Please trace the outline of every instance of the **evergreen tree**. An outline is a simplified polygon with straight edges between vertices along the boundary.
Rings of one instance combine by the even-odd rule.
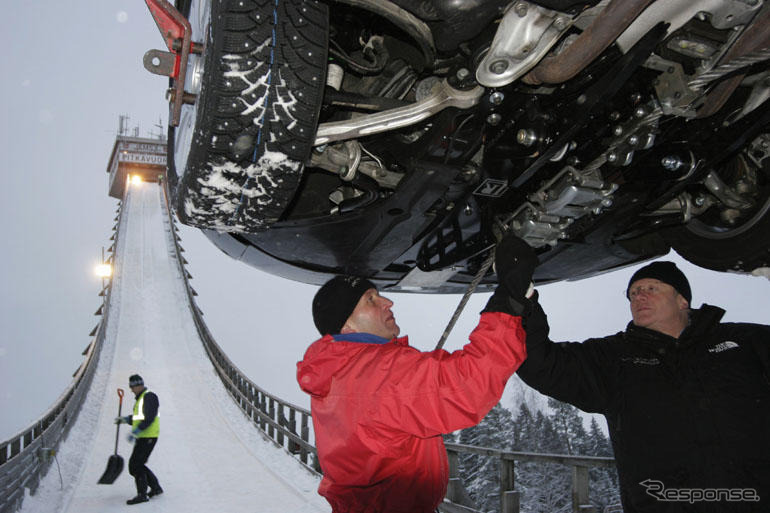
[[[549,397],[548,400],[548,406],[552,409],[549,417],[552,421],[564,448],[564,454],[573,455],[587,454],[589,449],[589,437],[583,425],[582,419],[577,408],[569,404],[561,402]]]
[[[500,481],[499,477],[500,469],[499,459],[493,457],[464,453],[459,458],[461,476],[466,489],[480,511],[485,512],[495,512],[500,510],[500,500],[499,493]],[[511,412],[497,404],[479,424],[461,431],[459,438],[459,443],[508,451],[512,449],[512,442],[514,438],[514,424]]]
[[[526,402],[521,402],[518,414],[514,422],[513,431],[514,435],[512,447],[514,451],[528,452],[532,452],[533,448],[533,443],[536,439],[536,435],[534,429],[534,417]]]
[[[595,456],[612,457],[613,453],[609,439],[603,432],[596,419],[592,416],[588,436],[589,443],[586,454]]]
[[[609,468],[593,468],[589,471],[590,481],[590,500],[593,505],[597,506],[598,511],[602,511],[609,505],[620,504],[619,487],[619,483],[616,468],[613,467]],[[609,439],[604,434],[595,418],[592,418],[589,431],[589,450],[588,455],[607,457],[612,457],[613,453]]]
[[[531,463],[529,479],[533,480],[531,497],[525,499],[529,512],[568,513],[571,508],[571,479],[570,470],[563,465],[547,463]],[[546,415],[542,412],[538,412],[535,418],[540,440],[535,452],[553,454],[566,454],[568,447],[568,439],[562,431],[562,423],[553,421],[557,418],[554,414]]]

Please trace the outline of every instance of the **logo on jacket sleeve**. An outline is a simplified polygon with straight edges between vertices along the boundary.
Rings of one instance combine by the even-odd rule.
[[[732,341],[725,341],[717,344],[713,347],[707,350],[712,353],[717,353],[736,348],[740,347],[736,342]]]

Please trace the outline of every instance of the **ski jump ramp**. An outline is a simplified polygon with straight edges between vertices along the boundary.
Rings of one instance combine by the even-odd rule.
[[[127,507],[146,512],[257,512],[262,513],[329,512],[328,503],[316,493],[319,478],[269,441],[240,410],[225,389],[205,351],[194,324],[184,284],[176,258],[173,227],[169,223],[161,186],[148,182],[130,185],[123,202],[114,257],[114,274],[104,343],[93,381],[79,415],[35,495],[24,498],[21,512],[49,512],[94,513],[125,512]],[[113,485],[97,484],[114,449],[116,428],[113,422],[118,412],[118,387],[126,390],[121,414],[130,414],[135,400],[126,382],[131,374],[141,374],[148,388],[159,396],[161,427],[160,438],[148,462],[166,493],[134,507],[124,502],[136,494],[133,478],[128,474],[128,462],[133,446],[126,441],[127,425],[121,427],[118,451],[127,464]]]

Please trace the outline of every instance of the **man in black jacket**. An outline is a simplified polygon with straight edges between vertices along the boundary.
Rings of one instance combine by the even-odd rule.
[[[536,390],[586,411],[601,413],[606,417],[616,459],[625,513],[648,512],[770,512],[770,326],[742,323],[721,323],[722,309],[705,304],[698,309],[690,309],[691,289],[685,276],[672,262],[655,262],[635,272],[627,288],[632,318],[625,331],[603,338],[590,339],[582,343],[552,343],[548,338],[548,322],[537,302],[526,322],[528,358],[517,372],[522,379]]]
[[[137,490],[137,494],[134,498],[127,500],[127,504],[132,505],[146,502],[152,497],[164,493],[157,478],[146,464],[157,442],[159,434],[159,401],[157,395],[147,389],[141,376],[135,374],[129,377],[129,386],[136,399],[132,415],[115,418],[115,424],[126,423],[131,425],[132,429],[128,436],[128,441],[135,444],[128,465],[129,473],[134,477]],[[149,493],[146,491],[149,485]]]

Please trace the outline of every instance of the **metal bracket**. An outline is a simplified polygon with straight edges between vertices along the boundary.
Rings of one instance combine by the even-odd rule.
[[[143,60],[144,67],[151,73],[168,76],[174,79],[169,95],[171,110],[169,124],[175,127],[179,125],[182,105],[194,101],[184,90],[185,80],[188,60],[190,53],[201,54],[203,48],[201,44],[191,42],[192,29],[189,21],[171,4],[166,0],[145,0],[147,5],[170,52],[165,52],[158,50],[151,50],[145,53]]]
[[[156,74],[176,78],[178,74],[178,55],[168,52],[153,49],[146,52],[143,57],[143,65],[146,70]]]
[[[573,23],[572,18],[559,12],[547,9],[526,1],[519,1],[510,6],[499,25],[489,50],[476,70],[476,78],[479,83],[487,87],[501,87],[511,83],[528,72],[550,49]]]
[[[663,72],[653,83],[663,114],[668,115],[675,115],[690,118],[694,117],[696,113],[693,107],[699,95],[689,87],[682,65],[676,62],[662,59],[656,56],[652,56],[644,63],[647,68]]]

